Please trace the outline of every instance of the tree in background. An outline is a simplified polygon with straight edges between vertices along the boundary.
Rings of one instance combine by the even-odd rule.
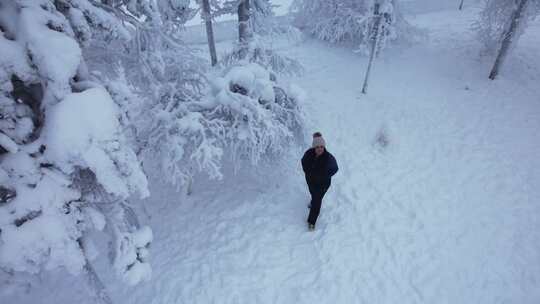
[[[486,0],[484,8],[481,13],[479,21],[474,24],[479,38],[483,45],[483,54],[492,55],[496,55],[496,59],[493,67],[490,73],[490,80],[495,78],[508,53],[517,43],[520,37],[524,32],[529,22],[535,18],[540,14],[540,1],[518,0]]]
[[[218,17],[224,15],[230,14],[238,16],[238,42],[233,51],[225,55],[221,61],[221,65],[228,66],[234,65],[241,61],[257,63],[274,73],[290,75],[298,74],[302,73],[303,69],[299,62],[293,59],[277,53],[273,47],[272,39],[280,39],[299,40],[300,34],[294,27],[290,26],[288,22],[277,21],[273,11],[273,6],[269,0],[213,0],[211,3],[213,16]]]
[[[238,16],[238,42],[242,47],[244,53],[251,38],[251,28],[249,25],[251,13],[251,3],[249,2],[254,2],[255,9],[259,0],[211,0],[210,0],[209,4],[210,8],[210,13],[213,18],[219,17],[223,15],[233,14]],[[266,0],[260,0],[261,1],[268,1]]]
[[[207,37],[209,48],[210,55],[211,59],[211,65],[214,66],[217,64],[217,56],[214,36],[212,22],[212,17],[211,8],[209,0],[200,0],[200,5],[202,9],[201,16],[205,23]]]
[[[383,7],[382,11],[380,6],[377,2],[374,6],[374,17],[375,19],[372,26],[369,39],[371,43],[370,50],[370,56],[364,79],[362,90],[362,94],[367,94],[367,90],[371,68],[376,54],[379,48],[379,42],[382,35],[384,20],[390,18],[392,11],[390,6]]]
[[[298,0],[294,0],[292,8],[296,25],[301,29],[318,39],[332,43],[348,44],[358,47],[359,51],[370,56],[369,63],[365,75],[362,89],[362,93],[367,93],[368,82],[374,59],[390,42],[400,40],[404,41],[411,40],[416,36],[416,31],[405,20],[399,10],[396,0]]]
[[[292,7],[296,25],[301,29],[318,39],[332,43],[344,43],[359,46],[364,53],[369,53],[369,49],[372,30],[377,19],[375,12],[375,4],[378,4],[385,13],[385,17],[381,21],[381,30],[379,34],[378,51],[384,48],[388,42],[399,40],[409,40],[414,32],[412,27],[407,23],[400,12],[396,0],[294,0]]]

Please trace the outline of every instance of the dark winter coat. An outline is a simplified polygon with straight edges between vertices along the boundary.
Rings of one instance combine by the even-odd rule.
[[[307,150],[302,158],[302,166],[308,185],[321,185],[330,186],[331,182],[331,178],[338,170],[338,166],[336,161],[333,155],[325,149],[324,153],[317,158],[314,147]]]

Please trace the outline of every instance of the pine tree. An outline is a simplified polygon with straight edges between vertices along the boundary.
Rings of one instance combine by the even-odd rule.
[[[374,14],[375,4],[379,6],[384,17],[381,21],[381,30],[377,48],[379,52],[391,41],[411,39],[414,34],[414,30],[405,20],[400,12],[396,0],[294,0],[292,8],[294,13],[296,25],[318,39],[332,43],[340,43],[358,46],[365,53],[369,53],[370,42],[373,26],[378,17]]]
[[[486,0],[485,5],[480,15],[480,19],[473,25],[483,46],[482,54],[487,55],[494,55],[497,53],[502,55],[497,62],[502,63],[505,56],[517,43],[520,37],[527,27],[529,22],[535,18],[540,14],[540,1],[504,0]],[[505,51],[501,52],[503,44]]]
[[[507,1],[499,0],[488,0],[484,9],[481,14],[481,20],[475,24],[480,38],[484,45],[484,53],[489,54],[497,53],[494,64],[489,75],[489,79],[495,79],[508,54],[515,45],[525,30],[529,21],[536,17],[540,12],[540,1],[516,0]]]
[[[128,200],[131,195],[149,196],[147,181],[137,154],[143,147],[133,116],[144,98],[136,95],[129,84],[153,86],[161,80],[174,78],[179,84],[186,84],[185,77],[179,77],[178,69],[172,72],[167,61],[174,59],[183,62],[189,57],[173,34],[194,12],[187,7],[188,1],[113,0],[105,1],[75,0],[0,0],[0,140],[0,265],[2,281],[17,282],[16,277],[61,267],[73,274],[86,273],[91,283],[98,277],[93,272],[90,260],[94,258],[92,241],[88,236],[91,230],[106,230],[115,242],[113,267],[127,283],[135,284],[149,278],[150,272],[147,248],[151,240],[151,230],[139,224]],[[127,79],[119,77],[126,68],[138,69]],[[108,302],[106,296],[99,296],[101,302]],[[92,285],[97,289],[101,288],[99,282]],[[96,294],[103,294],[104,290],[96,290]]]

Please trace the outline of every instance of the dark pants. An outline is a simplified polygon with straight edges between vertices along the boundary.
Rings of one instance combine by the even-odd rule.
[[[330,185],[329,183],[325,184],[308,184],[308,188],[312,198],[311,201],[311,206],[308,218],[307,223],[315,225],[316,222],[319,215],[322,203],[322,200]]]

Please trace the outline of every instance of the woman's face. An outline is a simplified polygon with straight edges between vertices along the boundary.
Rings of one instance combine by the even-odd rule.
[[[325,149],[324,146],[316,146],[315,149],[316,156],[319,156],[323,154]]]

